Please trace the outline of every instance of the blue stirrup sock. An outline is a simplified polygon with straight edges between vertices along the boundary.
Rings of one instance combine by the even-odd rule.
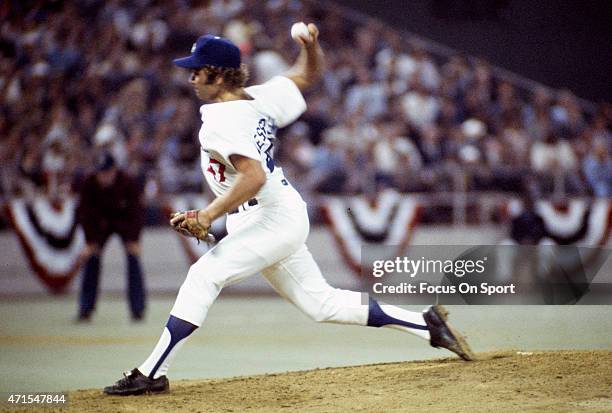
[[[186,321],[170,315],[168,321],[156,346],[151,354],[143,364],[137,368],[141,373],[151,378],[156,378],[166,375],[168,368],[176,355],[185,342],[188,337],[199,327]]]
[[[429,339],[429,331],[421,313],[417,312],[408,311],[398,307],[390,305],[384,305],[381,307],[377,301],[369,296],[369,306],[367,326],[374,327],[389,327],[412,333],[427,340]]]

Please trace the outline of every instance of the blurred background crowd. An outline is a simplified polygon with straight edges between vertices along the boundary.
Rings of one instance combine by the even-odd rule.
[[[298,0],[167,0],[89,0],[2,2],[0,41],[0,160],[1,194],[6,198],[45,187],[53,191],[69,191],[77,187],[89,170],[96,152],[104,149],[113,153],[117,162],[141,180],[148,203],[153,203],[165,194],[202,191],[197,132],[200,126],[198,103],[188,83],[189,73],[172,65],[171,59],[186,55],[196,38],[204,33],[217,33],[229,38],[240,47],[251,72],[251,83],[259,83],[285,71],[297,56],[298,48],[288,33],[294,21],[313,21],[319,25],[327,66],[323,81],[307,95],[308,109],[298,122],[280,132],[276,155],[289,178],[305,195],[371,193],[387,188],[424,194],[492,192],[522,193],[526,176],[543,196],[612,196],[612,106],[605,102],[587,111],[569,90],[554,91],[543,87],[521,88],[501,75],[484,60],[459,54],[444,57],[431,52],[427,44],[374,20],[349,18],[333,5]]]

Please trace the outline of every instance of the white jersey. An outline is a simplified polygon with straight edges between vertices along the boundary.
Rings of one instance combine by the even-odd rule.
[[[245,91],[254,99],[223,102],[203,105],[200,109],[203,124],[199,132],[199,139],[201,147],[201,163],[202,171],[209,186],[217,197],[222,195],[234,185],[238,173],[229,159],[231,155],[240,155],[260,161],[267,176],[267,181],[255,197],[261,205],[273,203],[282,199],[290,192],[295,193],[286,180],[281,168],[275,164],[273,153],[277,128],[286,126],[296,120],[306,109],[306,103],[300,91],[293,81],[285,77],[278,76],[263,84],[246,88]]]

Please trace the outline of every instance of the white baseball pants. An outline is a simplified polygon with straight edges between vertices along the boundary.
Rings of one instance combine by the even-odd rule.
[[[230,215],[227,222],[228,235],[191,266],[171,311],[172,315],[198,326],[202,324],[210,307],[224,286],[232,284],[260,272],[280,295],[292,303],[312,319],[321,322],[366,325],[368,317],[368,305],[361,302],[361,293],[333,288],[324,279],[318,266],[305,245],[309,230],[309,223],[305,204],[298,196],[282,204],[258,205],[244,212]]]

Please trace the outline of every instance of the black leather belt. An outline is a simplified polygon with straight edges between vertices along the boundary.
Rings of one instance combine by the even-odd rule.
[[[258,205],[258,202],[256,198],[253,198],[249,200],[245,203],[249,206],[253,206]],[[229,212],[228,214],[233,214],[237,213],[241,211],[240,209],[241,207],[243,208],[242,210],[244,211],[244,204],[241,204],[239,207]]]

